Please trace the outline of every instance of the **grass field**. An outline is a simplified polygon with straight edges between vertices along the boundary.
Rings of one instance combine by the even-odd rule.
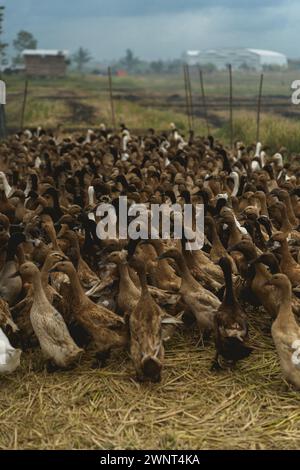
[[[70,75],[64,79],[50,80],[30,80],[25,117],[25,127],[42,125],[48,128],[54,128],[61,123],[67,129],[94,127],[102,122],[111,125],[111,116],[106,77]],[[124,122],[132,129],[143,129],[151,127],[160,130],[168,129],[170,122],[175,122],[179,129],[187,133],[187,123],[183,81],[182,76],[147,76],[145,77],[113,77],[113,87],[117,121]],[[265,73],[263,92],[261,134],[261,140],[275,150],[284,145],[291,151],[298,152],[300,144],[298,125],[300,114],[300,106],[291,105],[291,84],[297,77],[297,72],[281,72]],[[234,95],[234,137],[251,144],[255,139],[256,131],[256,114],[259,74],[235,72],[233,77]],[[204,75],[207,98],[209,123],[213,134],[218,138],[228,141],[229,137],[228,114],[228,77],[225,72]],[[6,111],[8,128],[15,130],[19,127],[23,96],[24,77],[4,77],[7,83],[8,94]],[[202,135],[206,133],[203,110],[200,93],[199,76],[192,72],[192,82],[196,132]]]

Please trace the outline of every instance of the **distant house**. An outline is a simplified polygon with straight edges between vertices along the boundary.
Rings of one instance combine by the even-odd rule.
[[[57,78],[64,77],[66,73],[67,65],[67,61],[68,51],[56,50],[41,50],[43,49],[30,50],[28,49],[23,51],[22,56],[23,54],[25,65],[26,75],[34,77],[53,77]]]

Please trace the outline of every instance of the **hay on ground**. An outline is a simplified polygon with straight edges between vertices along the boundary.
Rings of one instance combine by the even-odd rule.
[[[24,354],[21,368],[13,375],[0,378],[0,449],[214,449],[298,449],[300,442],[300,394],[290,389],[282,379],[278,359],[270,334],[270,320],[262,310],[250,314],[250,338],[255,350],[249,358],[238,365],[234,371],[211,372],[210,367],[215,352],[212,342],[207,345],[197,345],[197,337],[189,332],[180,332],[166,345],[166,358],[162,384],[138,384],[132,379],[134,371],[127,353],[115,354],[104,369],[91,369],[92,358],[86,355],[81,365],[72,371],[49,374],[43,368],[39,351]]]

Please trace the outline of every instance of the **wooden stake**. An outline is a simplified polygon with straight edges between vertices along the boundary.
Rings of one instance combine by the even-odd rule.
[[[259,91],[257,109],[257,121],[256,138],[256,142],[259,142],[260,136],[260,122],[261,106],[262,96],[263,82],[264,76],[265,75],[261,74],[260,79]]]
[[[0,139],[5,139],[7,135],[6,128],[6,121],[5,106],[6,105],[2,104],[0,106]]]
[[[191,121],[191,128],[193,131],[194,127],[194,116],[193,101],[191,84],[189,68],[188,64],[187,63],[186,68],[187,82],[188,94],[190,111]]]
[[[207,108],[206,101],[205,91],[204,86],[203,73],[200,67],[198,67],[200,80],[201,90],[202,98],[202,102],[203,106],[204,114],[205,119],[207,128],[207,135],[210,135],[210,129],[209,125]]]
[[[186,64],[183,65],[184,79],[185,90],[186,104],[186,110],[187,114],[188,124],[189,131],[191,131],[191,119],[190,115],[189,98],[188,88],[187,79],[187,73]]]
[[[22,131],[24,127],[24,123],[26,107],[28,91],[28,79],[26,79],[25,82],[24,90],[22,107],[21,114],[20,124],[20,128]]]
[[[232,66],[230,63],[228,67],[229,69],[229,96],[230,116],[230,141],[231,149],[233,149],[233,93],[232,74]]]
[[[116,121],[115,114],[113,97],[112,82],[112,78],[111,67],[108,67],[108,72],[109,86],[109,90],[111,109],[111,113],[113,129],[115,132],[116,128]]]

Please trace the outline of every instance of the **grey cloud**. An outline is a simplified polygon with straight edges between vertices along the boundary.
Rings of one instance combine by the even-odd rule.
[[[52,18],[58,18],[62,16],[66,18],[102,16],[128,17],[137,16],[152,16],[158,14],[167,13],[172,14],[180,12],[186,12],[205,9],[209,8],[220,7],[227,10],[245,10],[262,9],[268,7],[275,7],[285,2],[282,0],[252,0],[249,4],[249,0],[209,0],[84,0],[74,0],[70,2],[59,0],[53,0],[46,3],[39,0],[22,0],[21,5],[19,0],[7,0],[3,3],[12,6],[16,14],[20,10],[37,17]]]
[[[80,45],[89,48],[96,60],[119,58],[127,47],[132,48],[140,57],[148,59],[179,57],[186,48],[229,47],[233,46],[267,48],[281,51],[293,56],[299,55],[297,48],[298,26],[300,18],[300,6],[297,0],[282,0],[262,1],[254,0],[250,3],[239,0],[223,1],[219,0],[203,1],[189,0],[110,0],[110,2],[102,0],[75,0],[71,3],[55,0],[46,3],[35,0],[5,0],[8,5],[5,28],[10,41],[20,29],[27,29],[35,34],[39,41],[39,47],[66,48],[73,52]]]

